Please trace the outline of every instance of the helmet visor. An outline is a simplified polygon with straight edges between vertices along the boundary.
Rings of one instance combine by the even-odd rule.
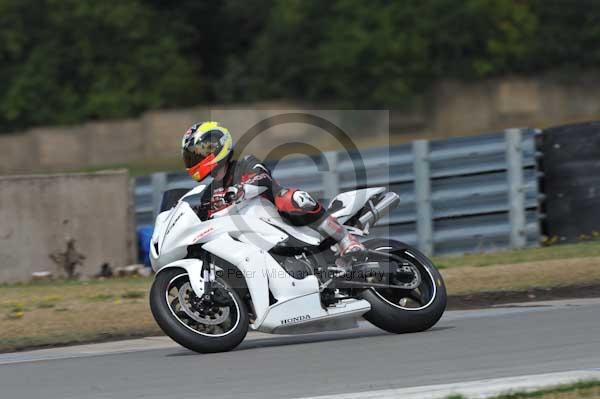
[[[201,139],[197,142],[186,146],[183,150],[183,157],[186,168],[190,168],[205,160],[209,156],[218,154],[223,148],[223,140],[224,134],[216,129],[203,134]]]

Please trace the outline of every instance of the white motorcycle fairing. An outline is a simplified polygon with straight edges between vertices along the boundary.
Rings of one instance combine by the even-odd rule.
[[[211,219],[202,222],[188,202],[195,196],[200,196],[207,185],[199,185],[181,198],[173,208],[158,215],[154,234],[151,241],[150,256],[154,271],[158,273],[164,269],[182,268],[187,271],[193,291],[200,297],[204,292],[204,282],[215,277],[209,275],[207,270],[203,271],[203,261],[198,259],[186,259],[189,245],[201,245],[202,249],[235,266],[244,277],[252,302],[256,318],[250,327],[255,330],[273,333],[300,333],[333,329],[350,328],[356,325],[356,319],[371,309],[368,301],[360,299],[348,299],[324,309],[321,303],[318,278],[311,274],[301,279],[293,278],[267,251],[288,239],[288,234],[311,245],[318,245],[322,238],[318,233],[307,227],[300,228],[287,224],[283,221],[272,203],[259,197],[246,200],[214,215]],[[351,192],[342,197],[344,207],[338,211],[346,220],[361,209],[356,201],[350,202]],[[363,205],[368,201],[367,194],[376,195],[385,190],[381,188],[359,194],[358,198],[365,198]],[[276,301],[269,305],[269,291]]]
[[[385,187],[374,187],[372,188],[368,188],[346,192],[339,194],[330,201],[329,207],[331,208],[337,201],[341,202],[341,208],[336,210],[331,213],[340,223],[344,224],[353,216],[364,207],[371,198],[386,191]]]

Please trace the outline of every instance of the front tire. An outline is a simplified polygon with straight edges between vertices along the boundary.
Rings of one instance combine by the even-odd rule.
[[[390,252],[409,262],[419,270],[422,280],[420,286],[413,290],[389,289],[370,288],[363,291],[359,296],[371,303],[371,310],[365,314],[364,318],[376,326],[386,331],[394,333],[410,333],[423,331],[429,329],[438,322],[446,308],[446,290],[442,277],[434,265],[426,256],[416,249],[399,241],[382,239],[375,239],[363,242],[368,249]]]
[[[198,301],[189,284],[189,277],[186,271],[180,268],[174,268],[159,272],[156,276],[150,292],[150,305],[153,316],[161,329],[176,342],[189,349],[201,353],[211,353],[228,351],[238,346],[243,340],[248,332],[249,324],[248,312],[244,303],[238,294],[224,279],[216,278],[227,304],[217,305],[209,310],[207,314],[198,312],[194,303]]]

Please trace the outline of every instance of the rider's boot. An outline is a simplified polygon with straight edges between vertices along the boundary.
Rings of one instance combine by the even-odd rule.
[[[353,262],[363,260],[366,256],[366,248],[355,236],[348,232],[344,226],[337,221],[337,219],[332,216],[328,216],[318,227],[318,229],[321,233],[334,239],[337,243],[339,254],[339,258],[336,262],[336,265],[348,270],[351,268]]]

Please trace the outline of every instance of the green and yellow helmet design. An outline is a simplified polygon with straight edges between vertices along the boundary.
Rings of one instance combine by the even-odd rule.
[[[211,121],[194,124],[187,130],[182,140],[182,153],[185,165],[190,176],[197,181],[201,181],[223,162],[227,162],[232,154],[233,146],[233,139],[228,129],[219,125],[218,122]]]

